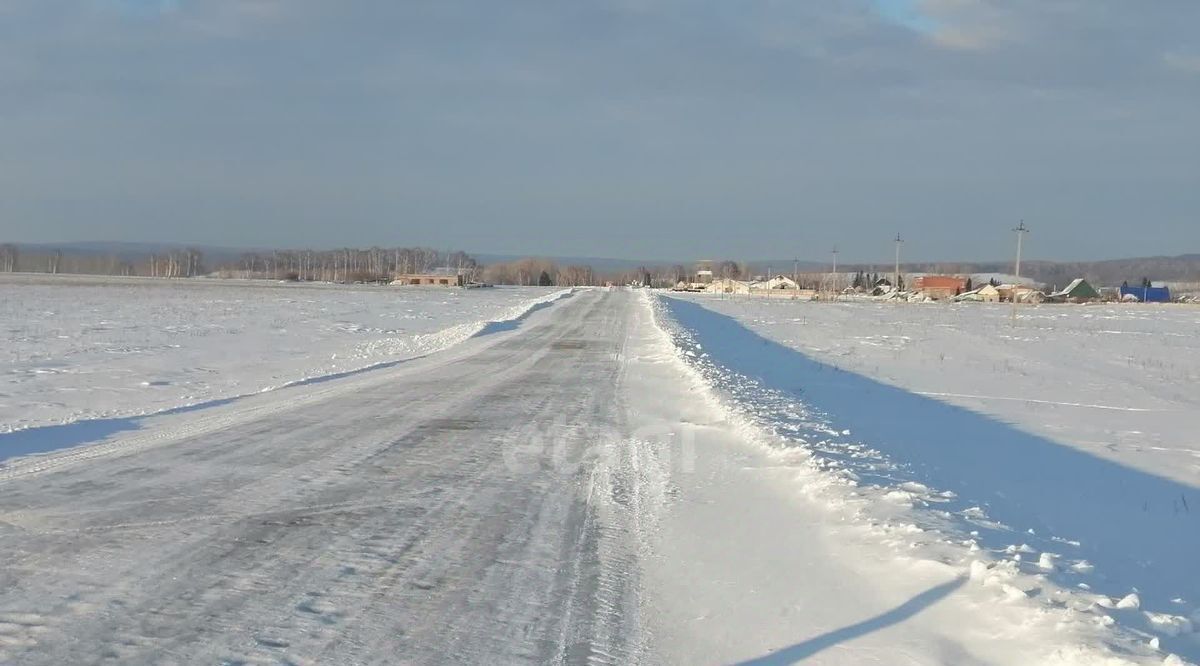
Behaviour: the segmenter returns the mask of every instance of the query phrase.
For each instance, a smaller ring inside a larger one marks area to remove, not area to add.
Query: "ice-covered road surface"
[[[227,663],[271,659],[318,663],[577,661],[585,654],[608,655],[620,662],[637,636],[635,581],[626,542],[601,530],[589,501],[591,467],[577,464],[587,445],[621,423],[614,382],[629,300],[589,293],[557,312],[554,318],[497,343],[328,389],[316,400],[301,390],[286,394],[296,405],[273,398],[229,414],[210,431],[190,418],[164,428],[162,444],[3,480],[0,490],[0,645],[3,662],[59,664],[110,660],[121,663]],[[529,444],[550,436],[556,445],[537,452]]]
[[[140,430],[46,456],[15,459],[0,471],[0,663],[334,663],[793,663],[842,664],[1097,663],[1100,628],[1048,620],[1030,605],[996,606],[992,592],[965,583],[966,569],[922,557],[900,557],[873,532],[799,489],[821,482],[801,455],[773,455],[750,441],[656,324],[650,298],[626,291],[584,291],[442,353],[362,375],[254,396],[208,409],[146,419]]]

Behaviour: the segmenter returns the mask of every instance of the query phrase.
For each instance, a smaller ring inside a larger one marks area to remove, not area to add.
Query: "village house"
[[[736,280],[729,278],[717,278],[707,285],[705,290],[710,293],[737,294],[746,294],[750,293],[750,285],[748,282]]]
[[[1023,285],[1003,284],[997,287],[999,297],[1002,302],[1012,302],[1015,298],[1018,303],[1041,303],[1045,298],[1044,294],[1033,286]]]
[[[939,275],[927,275],[916,278],[912,291],[934,300],[947,300],[961,294],[966,287],[967,279],[962,277]]]
[[[986,284],[982,287],[962,294],[953,300],[960,302],[978,302],[995,303],[1000,301],[1000,292],[996,287],[990,284]]]
[[[405,274],[399,275],[392,281],[391,285],[408,286],[464,287],[466,283],[466,277],[463,273],[446,271],[421,274]]]
[[[1083,278],[1077,278],[1070,283],[1067,287],[1062,290],[1049,295],[1049,300],[1056,302],[1084,302],[1096,300],[1100,299],[1100,293]]]
[[[777,275],[763,282],[755,283],[755,289],[769,289],[773,290],[782,289],[795,290],[799,288],[797,282],[790,278],[781,275]]]

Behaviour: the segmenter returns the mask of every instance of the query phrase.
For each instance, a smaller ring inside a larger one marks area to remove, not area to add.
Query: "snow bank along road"
[[[303,381],[354,371],[440,350],[466,339],[489,321],[510,319],[540,301],[555,296],[552,288],[521,287],[469,290],[447,289],[399,289],[387,286],[284,283],[262,280],[176,279],[0,273],[0,434],[79,422],[136,417],[272,389]]]
[[[886,520],[869,494],[823,468],[809,449],[786,446],[713,384],[683,322],[645,293],[582,291],[435,355],[328,382],[290,387],[203,409],[146,418],[137,430],[53,454],[9,460],[0,472],[0,663],[607,663],[1028,664],[1163,663],[1158,638],[1115,623],[1104,608],[1077,609],[1053,580],[1024,578],[984,552],[970,562],[950,553],[899,510]]]

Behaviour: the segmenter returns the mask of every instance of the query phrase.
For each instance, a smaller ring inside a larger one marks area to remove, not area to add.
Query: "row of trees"
[[[205,274],[202,251],[194,248],[188,248],[183,250],[170,251],[160,255],[152,255],[149,259],[149,276],[156,277],[178,278],[183,277],[193,277]]]
[[[262,278],[336,282],[377,282],[388,281],[401,274],[423,273],[447,267],[466,274],[470,279],[478,279],[479,267],[475,259],[461,251],[443,252],[428,248],[391,248],[373,247],[364,249],[348,248],[321,251],[315,250],[289,250],[244,253],[234,261],[228,262],[219,267],[218,274],[223,277]]]
[[[871,290],[883,280],[886,284],[890,285],[894,276],[888,275],[881,275],[878,273],[869,273],[865,271],[859,270],[855,274],[851,284],[851,288],[866,290]]]
[[[18,264],[19,252],[17,246],[13,244],[4,244],[0,246],[0,271],[7,272],[13,272],[18,270]]]
[[[482,280],[491,284],[557,286],[584,286],[598,284],[602,282],[590,266],[578,265],[559,266],[549,259],[525,258],[515,261],[492,264],[482,269]]]
[[[466,275],[468,280],[510,285],[581,286],[602,283],[602,278],[588,265],[559,265],[550,260],[530,258],[483,267],[471,256],[461,251],[444,251],[419,247],[400,247],[342,248],[330,250],[295,249],[249,252],[217,258],[212,270],[206,265],[204,253],[195,247],[131,257],[82,252],[64,254],[61,250],[22,253],[14,243],[0,244],[0,272],[35,272],[180,278],[207,275],[229,278],[340,282],[386,282],[402,274],[425,273],[447,268]]]
[[[7,243],[0,245],[0,272],[41,272],[55,274],[62,273],[104,275],[126,275],[151,274],[152,268],[139,272],[138,266],[127,260],[115,256],[90,253],[66,254],[59,249],[37,252],[22,252],[16,244]]]
[[[36,252],[22,251],[15,243],[0,244],[0,272],[36,272],[181,278],[215,274],[219,277],[227,277],[344,282],[390,281],[396,274],[428,272],[436,268],[448,267],[463,272],[473,279],[478,279],[479,267],[475,259],[463,252],[443,252],[427,248],[344,248],[333,250],[285,250],[248,253],[218,257],[212,270],[206,262],[204,253],[197,248],[172,249],[153,254],[121,255],[82,251],[42,250]]]

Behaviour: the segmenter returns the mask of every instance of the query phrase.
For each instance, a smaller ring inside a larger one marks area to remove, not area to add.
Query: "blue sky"
[[[488,0],[6,0],[0,3],[0,241],[120,240],[266,246],[427,245],[480,252],[683,259],[700,256],[824,258],[835,243],[846,261],[887,260],[896,231],[904,233],[908,257],[932,260],[1004,258],[1011,253],[1011,226],[1023,217],[1032,229],[1028,253],[1035,258],[1077,259],[1200,252],[1200,4],[1192,0],[855,0],[820,2],[776,0]]]

